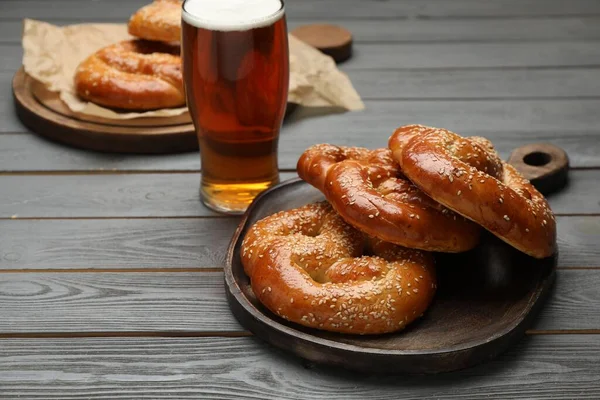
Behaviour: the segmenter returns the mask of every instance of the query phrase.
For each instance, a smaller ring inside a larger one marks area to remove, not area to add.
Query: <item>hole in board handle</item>
[[[528,154],[523,157],[523,162],[528,165],[535,166],[543,166],[547,164],[551,161],[552,158],[550,154],[543,152],[533,152]]]

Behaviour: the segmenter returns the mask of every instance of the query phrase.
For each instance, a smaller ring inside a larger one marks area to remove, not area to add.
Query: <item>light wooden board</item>
[[[384,400],[466,398],[503,399],[596,399],[600,397],[600,342],[597,335],[546,335],[526,337],[515,347],[495,360],[469,369],[436,376],[400,376],[378,377],[307,365],[300,360],[265,345],[254,338],[136,338],[36,339],[13,339],[0,342],[3,350],[0,354],[0,385],[3,395],[10,398],[51,399],[78,397],[89,399],[164,399],[171,398],[296,400],[309,399],[347,400],[354,399]]]

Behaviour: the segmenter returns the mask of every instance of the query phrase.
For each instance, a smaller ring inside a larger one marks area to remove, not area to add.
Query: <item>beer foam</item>
[[[282,17],[284,13],[284,7],[281,0],[186,0],[183,5],[182,17],[184,21],[191,25],[201,28],[213,30],[226,31],[232,31],[247,30],[260,27],[269,26]]]

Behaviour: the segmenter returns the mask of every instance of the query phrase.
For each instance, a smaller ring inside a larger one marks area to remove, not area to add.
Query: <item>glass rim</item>
[[[182,4],[182,19],[187,23],[196,27],[204,29],[223,30],[229,30],[233,31],[238,30],[244,30],[258,28],[268,26],[280,20],[285,14],[285,4],[284,0],[278,0],[280,4],[280,8],[276,11],[260,18],[244,21],[236,25],[232,24],[225,24],[213,21],[207,20],[190,13],[186,10],[186,5],[189,0],[184,0]]]

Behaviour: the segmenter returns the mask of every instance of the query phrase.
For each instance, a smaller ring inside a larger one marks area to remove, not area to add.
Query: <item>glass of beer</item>
[[[182,55],[187,104],[198,137],[201,161],[201,174],[200,193],[203,203],[213,210],[230,214],[242,214],[258,193],[279,182],[277,153],[279,134],[286,108],[289,82],[289,57],[286,21],[283,0],[185,0],[182,7]]]

